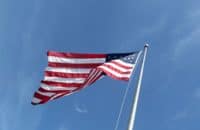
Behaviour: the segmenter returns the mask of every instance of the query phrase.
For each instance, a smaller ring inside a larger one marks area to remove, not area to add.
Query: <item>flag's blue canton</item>
[[[134,52],[130,53],[123,53],[109,54],[107,55],[106,60],[108,62],[111,60],[119,59],[123,61],[128,63],[133,64],[135,63],[137,58],[138,52]]]
[[[134,64],[135,64],[137,58],[137,54],[132,54],[127,56],[126,56],[120,59],[121,60],[127,63]]]

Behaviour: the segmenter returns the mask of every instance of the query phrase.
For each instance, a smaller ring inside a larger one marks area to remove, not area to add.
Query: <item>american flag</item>
[[[53,100],[63,96],[69,95],[75,92],[80,90],[85,87],[89,86],[97,80],[106,75],[114,79],[127,81],[130,79],[132,71],[133,71],[138,60],[142,52],[121,53],[105,54],[89,54],[71,53],[67,53],[51,51],[48,51],[47,55],[48,57],[48,67],[46,67],[44,74],[44,78],[41,82],[40,87],[34,94],[32,101],[32,105],[43,104],[51,100]]]

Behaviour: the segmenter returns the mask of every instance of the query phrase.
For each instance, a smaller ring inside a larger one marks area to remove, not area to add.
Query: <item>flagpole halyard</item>
[[[126,130],[132,130],[134,129],[135,119],[136,113],[138,102],[140,92],[142,80],[143,76],[144,66],[146,58],[147,50],[149,46],[148,44],[145,44],[144,49],[144,51],[142,63],[139,75],[139,77],[135,93],[133,96],[134,96],[133,99],[132,108],[129,120],[128,129]]]

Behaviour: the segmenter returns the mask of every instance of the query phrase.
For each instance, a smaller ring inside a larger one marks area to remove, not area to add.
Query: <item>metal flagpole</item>
[[[140,92],[142,79],[143,75],[144,66],[146,57],[147,51],[149,45],[147,44],[145,44],[144,48],[144,52],[143,56],[142,65],[140,71],[139,77],[136,89],[133,99],[132,109],[131,112],[128,126],[128,130],[133,130],[134,126],[136,113],[138,101]]]

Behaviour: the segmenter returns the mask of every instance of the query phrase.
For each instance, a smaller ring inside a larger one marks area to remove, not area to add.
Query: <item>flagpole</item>
[[[132,108],[129,120],[128,129],[129,130],[133,130],[135,122],[135,119],[137,107],[139,97],[141,86],[143,74],[144,66],[146,58],[147,50],[149,45],[147,44],[145,44],[144,48],[144,52],[143,56],[142,65],[140,70],[139,77],[135,93],[133,99]]]

